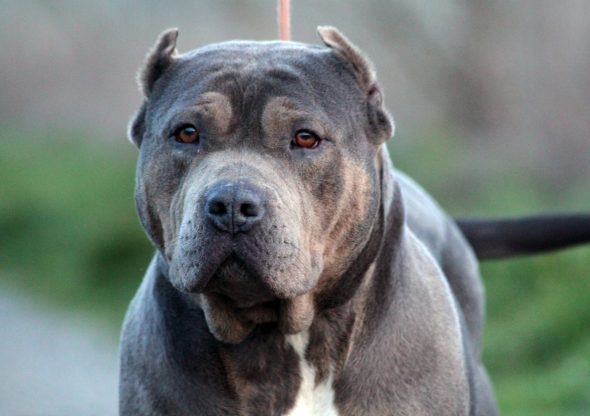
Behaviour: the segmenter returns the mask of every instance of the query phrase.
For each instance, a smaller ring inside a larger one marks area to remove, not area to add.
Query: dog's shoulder
[[[342,399],[340,405],[345,414],[387,414],[392,407],[404,414],[468,414],[469,389],[464,348],[463,330],[455,301],[444,274],[428,250],[409,228],[405,226],[400,245],[394,248],[400,252],[393,268],[383,268],[391,275],[387,278],[391,284],[391,300],[378,321],[364,337],[361,347],[352,351],[348,362],[353,363],[342,372],[338,386],[350,396],[351,400]],[[371,401],[358,400],[363,397],[373,397]],[[380,293],[390,289],[379,288]],[[370,293],[374,296],[379,296],[378,292]]]

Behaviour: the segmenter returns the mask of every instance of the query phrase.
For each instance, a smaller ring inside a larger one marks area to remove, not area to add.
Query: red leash
[[[279,34],[279,39],[283,41],[289,41],[291,37],[290,28],[290,0],[278,0],[278,6],[277,15]]]

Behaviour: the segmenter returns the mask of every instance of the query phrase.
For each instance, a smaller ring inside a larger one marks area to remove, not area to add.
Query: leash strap
[[[277,15],[279,35],[279,39],[283,41],[289,41],[291,37],[290,18],[290,0],[278,0],[278,4]]]

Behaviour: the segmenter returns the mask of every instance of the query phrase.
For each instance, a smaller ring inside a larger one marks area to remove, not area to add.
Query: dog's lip
[[[236,253],[232,252],[226,257],[216,269],[214,273],[207,279],[207,283],[202,288],[202,294],[212,293],[220,295],[227,299],[233,308],[249,308],[256,305],[273,300],[276,298],[268,289],[264,283],[264,279],[260,278],[245,260],[238,256]]]
[[[210,264],[205,270],[201,277],[197,279],[191,280],[191,285],[186,290],[187,292],[199,294],[204,294],[210,292],[214,292],[210,289],[212,280],[214,280],[215,276],[219,269],[225,262],[235,257],[233,251],[230,251],[221,257],[215,262]]]

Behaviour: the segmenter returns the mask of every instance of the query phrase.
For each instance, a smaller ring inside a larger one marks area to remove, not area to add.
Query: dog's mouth
[[[277,321],[280,301],[261,283],[261,279],[248,267],[247,263],[240,259],[235,254],[231,254],[220,266],[209,281],[203,292],[207,296],[215,296],[217,300],[234,313],[239,319],[257,324]]]
[[[213,293],[221,295],[229,301],[233,307],[242,309],[249,308],[262,303],[266,303],[274,299],[273,295],[266,286],[262,283],[262,279],[254,273],[247,263],[232,253],[220,265],[206,285],[203,291],[204,294]]]

